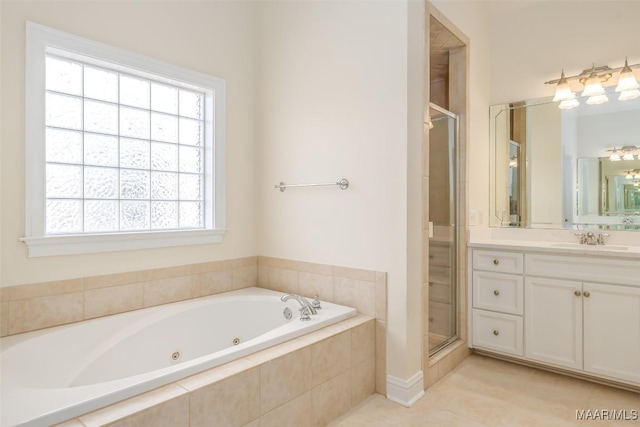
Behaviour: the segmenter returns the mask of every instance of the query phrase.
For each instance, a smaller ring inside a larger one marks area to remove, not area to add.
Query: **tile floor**
[[[331,423],[330,427],[379,426],[490,427],[545,427],[568,426],[603,427],[617,426],[624,427],[640,426],[640,419],[624,421],[576,420],[576,409],[626,409],[630,417],[633,409],[640,415],[640,394],[626,391],[473,354],[453,371],[426,391],[426,395],[410,408],[396,404],[377,394],[372,396],[343,416]]]

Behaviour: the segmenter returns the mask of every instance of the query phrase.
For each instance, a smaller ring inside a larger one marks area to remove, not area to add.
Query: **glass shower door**
[[[429,356],[434,354],[458,338],[457,309],[457,231],[456,172],[458,119],[456,115],[431,103],[430,114],[433,126],[429,132],[429,229],[428,258],[429,316]]]

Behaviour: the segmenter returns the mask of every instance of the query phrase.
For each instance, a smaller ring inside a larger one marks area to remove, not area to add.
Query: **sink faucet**
[[[609,237],[609,233],[599,233],[596,240],[596,244],[599,245],[605,245],[605,238]]]
[[[296,300],[301,305],[300,312],[300,320],[310,320],[309,314],[317,315],[316,309],[313,306],[307,299],[301,296],[294,294],[286,294],[281,297],[281,301],[285,302],[292,298]]]
[[[610,236],[608,233],[600,233],[596,236],[593,232],[589,232],[585,233],[574,233],[580,240],[580,244],[591,245],[605,245],[605,238]]]

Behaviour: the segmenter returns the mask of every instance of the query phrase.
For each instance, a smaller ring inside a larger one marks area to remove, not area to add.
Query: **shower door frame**
[[[459,149],[459,134],[460,116],[432,102],[429,102],[429,108],[437,111],[454,120],[454,125],[453,150],[448,149],[447,151],[453,154],[453,159],[449,159],[450,167],[448,180],[450,185],[449,206],[449,216],[453,233],[451,241],[453,246],[450,249],[452,265],[449,267],[451,275],[450,278],[450,283],[452,291],[452,300],[451,304],[454,314],[448,319],[454,323],[452,326],[453,331],[450,337],[434,348],[428,348],[428,356],[430,359],[460,339],[459,296],[458,270],[459,260],[458,252],[459,246],[459,206],[458,199],[459,195],[458,182],[459,160],[460,156]],[[448,144],[452,141],[450,137],[447,143]]]

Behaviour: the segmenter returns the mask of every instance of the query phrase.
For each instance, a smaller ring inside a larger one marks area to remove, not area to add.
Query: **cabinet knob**
[[[582,293],[578,290],[574,291],[575,296],[578,296],[578,298],[581,294]]]
[[[432,317],[430,317],[429,320],[429,322],[433,322],[434,318]]]
[[[497,336],[499,335],[499,331],[498,330],[494,330],[493,333],[496,337]]]
[[[590,292],[588,291],[586,291],[583,293],[584,297],[588,297],[590,296]]]
[[[494,290],[493,293],[496,297],[497,296],[500,294],[499,290]]]
[[[493,262],[494,265],[499,265],[499,261],[498,259],[494,259]]]

